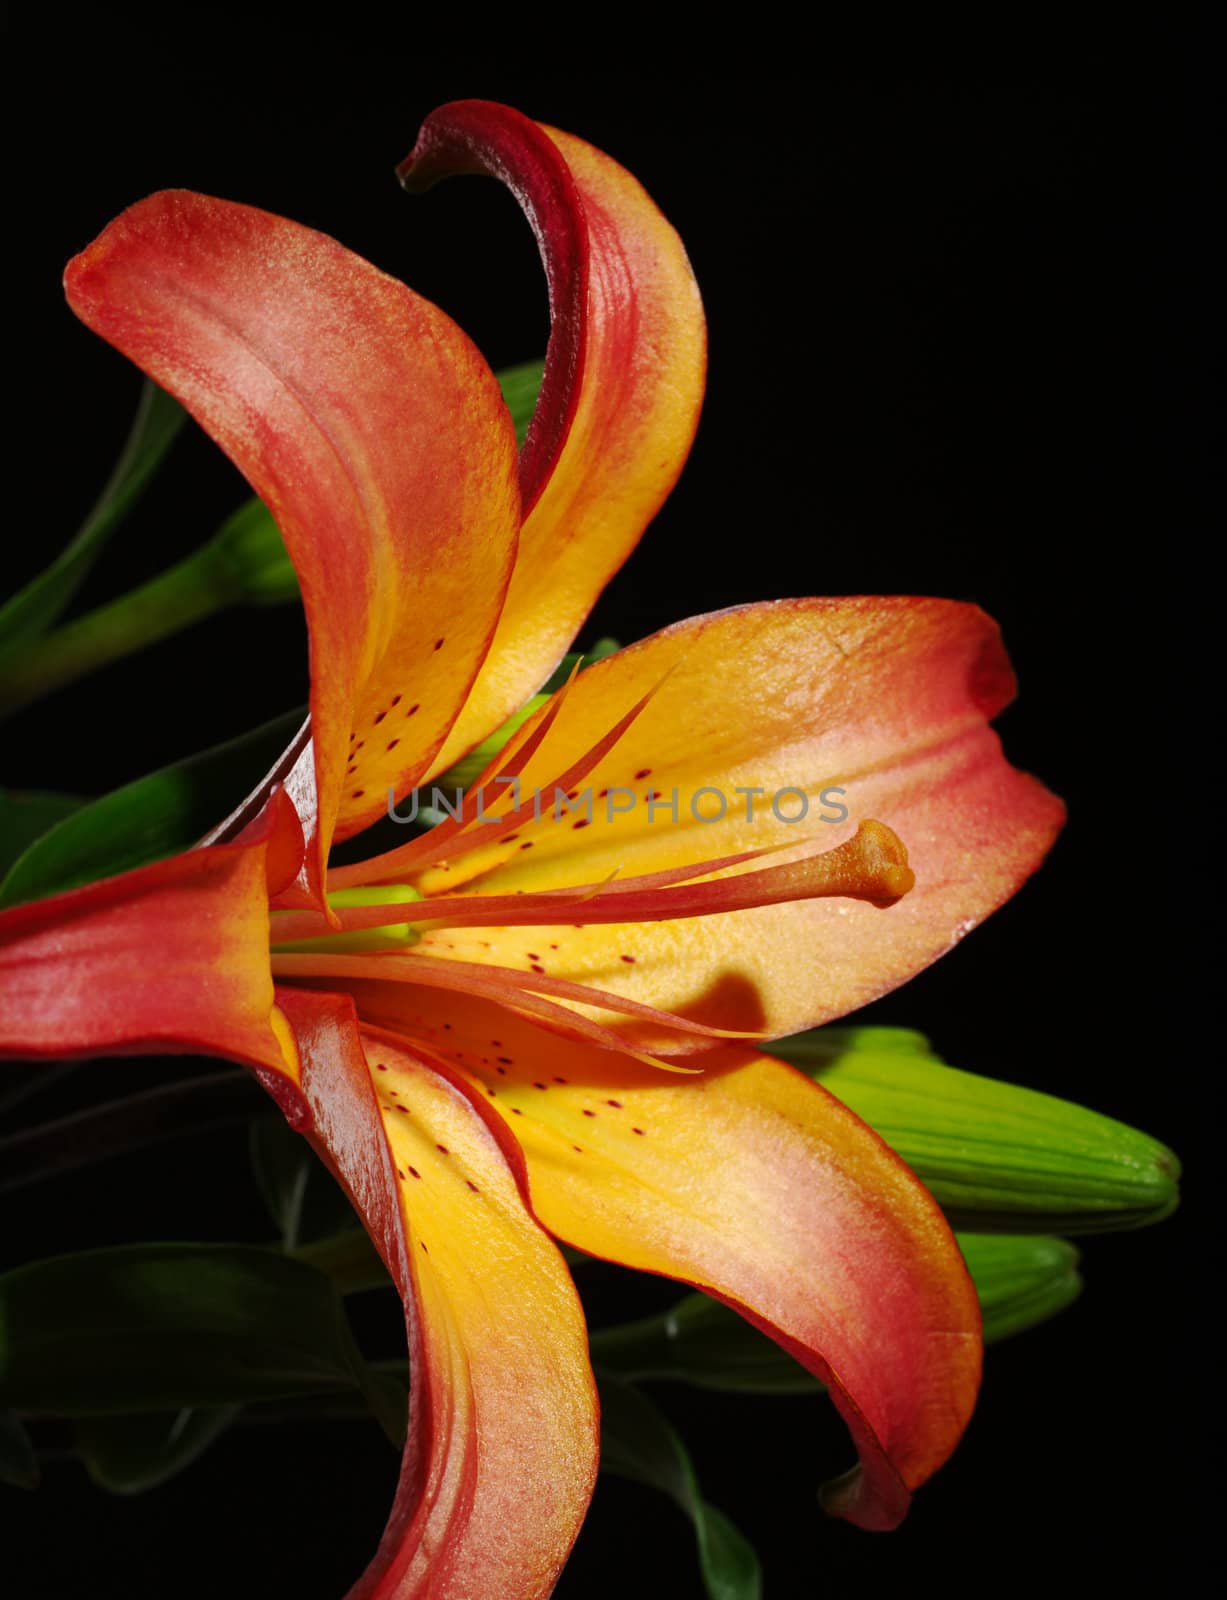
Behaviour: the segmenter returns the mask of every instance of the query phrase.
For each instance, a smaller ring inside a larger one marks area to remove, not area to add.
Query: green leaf
[[[75,1426],[75,1446],[90,1477],[99,1486],[116,1494],[138,1494],[161,1485],[190,1466],[232,1425],[243,1422],[317,1422],[335,1420],[380,1421],[392,1445],[403,1445],[408,1408],[408,1368],[403,1360],[398,1363],[368,1364],[367,1394],[346,1390],[293,1399],[207,1408],[185,1408],[172,1412],[119,1417],[82,1418]]]
[[[360,1224],[342,1189],[302,1136],[293,1131],[279,1114],[255,1118],[250,1127],[250,1153],[255,1178],[285,1250],[292,1251],[306,1241],[317,1240],[351,1227],[360,1231]]]
[[[92,1481],[98,1486],[116,1494],[137,1494],[158,1486],[192,1465],[241,1413],[242,1408],[236,1405],[199,1409],[190,1408],[119,1418],[104,1417],[83,1419],[75,1429],[76,1448]]]
[[[536,404],[544,373],[544,359],[537,359],[498,371],[495,375],[501,388],[504,400],[511,414],[516,434],[517,444],[522,447]]]
[[[626,1381],[673,1380],[708,1389],[740,1393],[783,1394],[819,1391],[821,1384],[778,1345],[724,1304],[694,1292],[660,1315],[593,1332],[590,1339],[592,1359],[597,1371],[614,1373]],[[1046,1237],[962,1234],[957,1237],[976,1287],[984,1319],[984,1338],[990,1343],[1038,1324],[1068,1306],[1081,1290],[1076,1249],[1063,1240]]]
[[[0,608],[0,671],[29,644],[39,639],[64,611],[111,536],[146,487],[187,417],[182,406],[146,379],[132,428],[112,475],[78,533],[47,568]]]
[[[85,799],[71,795],[49,792],[0,789],[0,874],[4,874],[32,843],[60,822],[88,803]]]
[[[300,726],[304,713],[296,710],[243,736],[150,774],[83,806],[40,838],[20,856],[0,885],[0,907],[50,895],[146,864],[191,847],[233,808],[276,760]]]
[[[685,1446],[665,1417],[642,1393],[611,1377],[599,1378],[601,1413],[601,1469],[649,1486],[670,1497],[690,1519],[694,1527],[704,1585],[710,1600],[758,1600],[762,1592],[761,1572],[756,1553],[732,1522],[722,1513],[704,1501]]]
[[[40,1479],[39,1465],[29,1436],[19,1418],[10,1410],[0,1408],[0,1482],[15,1487],[31,1490],[37,1487]]]
[[[258,1423],[274,1423],[290,1421],[370,1421],[370,1406],[354,1395],[337,1393],[259,1403],[244,1409],[243,1420]],[[375,1382],[383,1388],[392,1404],[399,1409],[401,1421],[399,1440],[403,1442],[409,1395],[409,1369],[406,1358],[372,1361],[367,1366]]]
[[[33,1263],[0,1276],[0,1403],[22,1413],[80,1416],[147,1414],[305,1395],[361,1391],[377,1412],[386,1413],[385,1399],[357,1350],[337,1290],[323,1273],[275,1251],[240,1245],[152,1243],[91,1251]]]
[[[946,1066],[919,1033],[880,1027],[822,1028],[763,1047],[799,1067],[866,1120],[922,1179],[955,1226],[973,1231],[1089,1233],[1142,1226],[1166,1218],[1178,1204],[1179,1161],[1165,1146],[1141,1132],[1091,1110],[1051,1096]]]

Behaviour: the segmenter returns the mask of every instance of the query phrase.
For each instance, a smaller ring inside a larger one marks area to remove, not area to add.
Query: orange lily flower
[[[247,1063],[345,1184],[406,1302],[412,1381],[409,1434],[399,1492],[383,1542],[355,1597],[548,1595],[581,1523],[597,1465],[597,1415],[582,1312],[552,1235],[586,1252],[693,1284],[735,1307],[825,1380],[853,1435],[860,1466],[826,1491],[827,1508],[865,1527],[891,1527],[957,1442],[974,1404],[980,1366],[979,1307],[951,1233],[928,1193],[873,1132],[817,1085],[749,1044],[831,1020],[899,984],[952,947],[1035,869],[1061,822],[1060,802],[1005,761],[989,723],[1013,692],[995,626],[973,607],[927,599],[800,600],[749,606],[684,622],[584,671],[518,729],[456,816],[373,860],[329,870],[328,853],[497,728],[538,689],[675,480],[695,429],[704,378],[703,311],[681,243],[633,178],[599,151],[498,105],[463,101],[431,116],[401,176],[413,188],[460,169],[493,172],[513,188],[535,228],[548,277],[553,321],[542,397],[522,454],[487,364],[442,313],[323,235],[256,210],[188,193],[158,194],[123,213],[67,270],[75,312],[181,400],[237,464],[276,516],[299,575],[311,638],[311,733],[203,848],[0,916],[1,1051],[19,1057],[191,1050]],[[799,826],[784,817],[834,787],[847,799],[848,823]]]

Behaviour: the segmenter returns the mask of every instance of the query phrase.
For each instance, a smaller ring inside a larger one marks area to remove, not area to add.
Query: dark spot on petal
[[[365,793],[364,789],[360,789],[352,792],[351,797],[355,799],[363,797]]]
[[[533,1087],[544,1092],[547,1088],[545,1083],[538,1081],[534,1081]]]
[[[436,1149],[441,1153],[445,1155],[451,1154],[448,1148],[444,1146],[440,1143],[436,1143]]]
[[[519,849],[524,850],[533,847],[533,841],[526,841],[521,843]]]
[[[402,695],[398,693],[391,698],[390,706],[394,707],[399,704],[402,698]]]
[[[636,958],[632,955],[623,953],[620,958],[625,963],[634,964]]]
[[[402,1114],[409,1115],[408,1108],[402,1105],[399,1105],[394,1108]]]
[[[413,1166],[409,1166],[408,1169],[409,1174],[415,1179],[419,1179],[420,1181],[421,1176],[417,1169]]]
[[[565,1078],[556,1076],[553,1081],[558,1084],[564,1085],[568,1082]]]
[[[597,1114],[593,1111],[585,1108],[582,1114],[586,1117],[591,1118],[595,1118]]]
[[[480,1192],[477,1185],[470,1180],[466,1179],[466,1185],[472,1192],[476,1193]]]
[[[507,843],[515,842],[519,838],[519,834],[513,834],[506,836],[504,842]]]
[[[651,768],[645,768],[637,771],[634,776],[637,781],[647,777],[651,774]]]
[[[590,819],[583,819],[581,818],[572,825],[575,830],[586,827],[586,826],[590,825]]]
[[[377,1070],[386,1072],[388,1069],[385,1063],[375,1063]]]
[[[445,641],[445,639],[441,637],[436,642],[433,648],[436,652],[441,649]]]
[[[373,720],[376,726],[380,724],[385,718],[388,712],[382,711],[377,713]]]
[[[426,1245],[424,1241],[419,1240],[420,1247],[424,1252],[429,1253]]]
[[[502,1066],[497,1066],[496,1071],[501,1075],[506,1075],[506,1069]]]
[[[573,1144],[572,1148],[575,1153],[583,1153],[582,1147]]]
[[[539,975],[544,975],[545,971],[544,967],[538,963],[532,963],[532,970]]]
[[[512,1110],[513,1114],[518,1115],[524,1115],[521,1109],[517,1107],[513,1107]]]
[[[420,708],[420,703],[415,703],[408,708],[405,714],[407,717],[412,717]]]
[[[633,1127],[632,1132],[638,1135],[642,1136],[645,1134],[645,1130],[641,1128],[637,1127]]]
[[[614,1099],[609,1099],[605,1102],[608,1106],[617,1109],[622,1109],[624,1104]]]
[[[387,751],[390,751],[396,748],[399,743],[399,739],[394,739],[388,743],[386,747]]]

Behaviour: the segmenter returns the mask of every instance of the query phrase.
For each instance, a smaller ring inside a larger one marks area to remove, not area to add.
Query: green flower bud
[[[201,552],[215,571],[228,599],[235,603],[271,606],[299,598],[298,581],[280,532],[271,514],[261,501],[253,497],[228,518]]]
[[[1101,1114],[1058,1098],[944,1065],[920,1034],[889,1027],[820,1028],[764,1047],[803,1070],[870,1124],[926,1184],[956,1227],[983,1232],[1037,1232],[1086,1233],[1138,1227],[1161,1220],[1177,1207],[1179,1164],[1172,1152],[1151,1137]]]

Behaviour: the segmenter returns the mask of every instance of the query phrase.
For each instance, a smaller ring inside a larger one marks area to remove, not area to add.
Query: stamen
[[[556,720],[576,675],[573,670],[572,677],[554,697],[542,721],[496,776],[488,769],[465,797],[457,819],[448,819],[397,850],[330,873],[328,882],[340,885],[372,881],[393,871],[403,875],[407,870],[418,871],[443,860],[455,861],[477,846],[493,845],[524,822],[525,807],[512,804],[510,810],[498,814],[495,821],[486,815],[478,832],[469,832],[483,807],[483,788],[497,777],[518,778]],[[538,789],[551,795],[561,790],[564,794],[584,779],[615,746],[676,669],[675,665],[578,759],[551,782]],[[515,800],[514,789],[508,789],[508,800]]]
[[[552,796],[559,791],[567,793],[578,783],[582,781],[618,742],[654,697],[676,668],[672,666],[652,688],[643,695],[619,721],[570,767],[544,787]],[[502,823],[476,841],[483,844],[497,841],[510,828],[523,822],[523,816],[513,811]]]
[[[478,966],[442,961],[384,953],[365,957],[344,955],[327,957],[310,954],[275,954],[272,960],[273,973],[278,978],[371,979],[446,989],[486,999],[528,1016],[555,1035],[597,1045],[666,1072],[689,1075],[701,1072],[702,1068],[679,1065],[635,1048],[627,1039],[567,1007],[529,990],[522,980],[526,975],[504,968]],[[676,1020],[662,1013],[669,1026]]]
[[[410,889],[404,898],[429,905],[432,913],[424,916],[408,903],[402,907],[415,923],[438,923],[435,912],[446,917],[446,926],[457,925],[451,918],[452,908],[475,912],[470,920],[480,924],[515,925],[523,920],[519,914],[529,900],[556,908],[557,914],[548,921],[574,921],[573,913],[599,897],[664,888],[713,874],[790,849],[813,840],[787,840],[778,843],[621,880],[618,867],[600,882],[565,889],[538,891],[529,896],[523,890],[501,896],[458,895],[451,897],[423,897]],[[315,913],[284,914],[278,922],[283,942],[303,940],[323,930],[323,920]],[[343,904],[359,908],[343,910],[338,920],[345,932],[372,927],[384,913],[371,910],[358,897],[360,891],[342,891],[348,898]],[[329,896],[334,905],[342,904],[339,894]],[[380,886],[389,889],[389,903],[393,903],[394,886]]]
[[[351,865],[329,870],[329,883],[340,889],[412,870],[420,870],[446,855],[441,846],[448,844],[477,819],[485,788],[499,779],[517,778],[544,740],[562,710],[579,668],[577,661],[568,680],[551,698],[539,722],[533,727],[531,719],[518,730],[501,752],[496,755],[464,796],[459,812],[418,837],[391,851]],[[508,797],[514,797],[514,789],[508,787]]]
[[[531,992],[550,995],[622,1014],[641,1018],[680,1032],[721,1039],[762,1039],[761,1031],[723,1029],[695,1021],[607,991],[540,973],[419,954],[413,957],[413,972],[428,968],[451,972],[468,972],[478,978],[492,973],[500,975],[500,979]]]
[[[821,898],[852,898],[885,908],[910,891],[915,881],[902,841],[883,823],[871,820],[861,823],[855,836],[835,849],[778,866],[702,881],[643,886],[636,878],[609,884],[603,892],[548,891],[494,896],[460,895],[423,899],[413,918],[419,928],[552,925],[576,920],[567,913],[582,905],[584,924],[653,922],[715,914],[793,901]],[[718,869],[718,863],[697,863],[686,872],[693,878]]]

